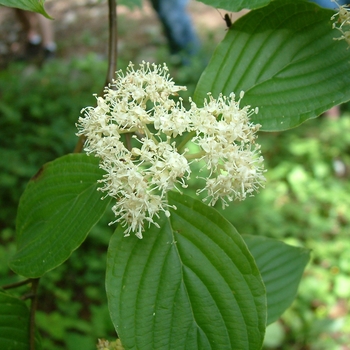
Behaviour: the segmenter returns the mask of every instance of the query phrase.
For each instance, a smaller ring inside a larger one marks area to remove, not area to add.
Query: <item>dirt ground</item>
[[[105,56],[107,51],[108,25],[108,6],[106,0],[46,0],[45,5],[46,10],[54,19],[53,23],[57,48],[57,57],[68,58],[93,52],[99,55]],[[125,48],[131,49],[134,54],[141,53],[147,56],[151,55],[152,49],[166,44],[166,40],[162,32],[162,28],[155,12],[148,1],[143,1],[143,7],[131,9],[121,5],[117,7],[118,17],[118,52],[122,55]],[[20,23],[17,18],[13,9],[0,6],[0,65],[3,66],[10,61],[21,55],[23,49],[26,36]],[[202,3],[193,0],[189,2],[188,10],[192,17],[198,35],[204,43],[208,35],[219,42],[225,34],[226,26],[223,18],[225,11],[219,11]],[[233,19],[240,15],[233,14]]]

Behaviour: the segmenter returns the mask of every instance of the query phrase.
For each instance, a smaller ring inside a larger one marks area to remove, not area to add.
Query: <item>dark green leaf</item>
[[[29,311],[24,301],[3,292],[0,292],[0,349],[9,350],[29,350]],[[37,334],[36,339],[36,349],[40,350],[41,348],[39,337]]]
[[[291,304],[295,298],[299,284],[306,266],[310,258],[310,254],[309,250],[288,245],[282,242],[264,237],[249,235],[242,236],[254,258],[262,276],[266,288],[267,298],[267,306],[268,310],[267,325],[277,320],[282,314]]]
[[[124,346],[128,349],[188,349],[193,350],[260,349],[265,331],[266,313],[265,289],[254,261],[243,240],[231,224],[212,208],[205,205],[201,202],[177,193],[169,193],[169,202],[177,207],[177,211],[172,209],[170,218],[161,216],[159,229],[153,226],[144,233],[144,237],[141,241],[134,236],[124,238],[122,228],[118,228],[111,239],[108,254],[106,288],[112,320]]]
[[[24,10],[26,10],[36,12],[41,14],[48,18],[51,18],[46,12],[43,6],[45,0],[0,0],[0,5],[17,8]]]
[[[333,106],[348,101],[350,97],[350,52],[345,41],[334,40],[340,33],[333,29],[330,18],[334,12],[330,10],[322,9],[311,2],[278,0],[261,9],[252,11],[233,24],[223,41],[219,44],[208,66],[202,75],[196,89],[194,101],[201,105],[208,92],[212,92],[215,98],[220,92],[227,96],[232,92],[238,93],[246,91],[241,104],[259,107],[259,114],[252,117],[253,122],[262,124],[262,130],[269,131],[289,129],[296,126],[310,118],[316,117]]]
[[[84,154],[72,154],[57,159],[43,166],[40,170],[30,181],[20,201],[17,217],[17,251],[10,262],[10,266],[16,273],[28,277],[40,277],[48,271],[58,266],[68,259],[72,252],[79,247],[86,237],[88,233],[101,217],[109,203],[107,199],[101,201],[101,192],[97,191],[98,184],[97,180],[102,178],[104,172],[98,167],[98,159]]]

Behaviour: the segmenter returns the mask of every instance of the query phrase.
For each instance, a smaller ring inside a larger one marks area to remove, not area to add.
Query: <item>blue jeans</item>
[[[199,41],[196,34],[190,17],[186,10],[188,0],[151,0],[153,7],[157,13],[159,18],[163,25],[165,34],[167,38],[170,51],[171,54],[176,54],[182,52],[191,55],[195,54],[199,48]]]
[[[322,7],[332,9],[337,9],[337,5],[329,0],[310,0],[310,1],[315,3]],[[337,2],[339,5],[343,5],[347,4],[347,1],[345,0],[337,0]]]

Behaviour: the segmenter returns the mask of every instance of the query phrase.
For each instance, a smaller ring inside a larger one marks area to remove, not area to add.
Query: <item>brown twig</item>
[[[27,293],[23,295],[22,295],[20,299],[24,301],[29,299],[33,299],[35,296],[36,295],[31,292],[30,292],[28,293]]]
[[[109,10],[109,30],[108,53],[108,65],[106,78],[104,86],[108,86],[112,82],[117,66],[117,5],[116,0],[108,0]],[[82,152],[86,138],[83,134],[82,136],[81,134],[73,152],[78,153]]]
[[[80,136],[79,137],[79,138],[74,150],[73,153],[78,153],[82,152],[86,139],[86,136],[82,135]]]
[[[117,66],[117,5],[116,0],[108,0],[109,8],[109,31],[108,54],[108,67],[106,79],[105,86],[107,86],[112,82]]]

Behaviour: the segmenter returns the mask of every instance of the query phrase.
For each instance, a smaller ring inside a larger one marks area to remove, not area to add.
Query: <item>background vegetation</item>
[[[323,117],[307,122],[298,128],[281,133],[260,133],[259,138],[268,171],[266,189],[252,199],[233,205],[222,213],[236,226],[239,232],[263,235],[280,239],[288,243],[313,249],[312,260],[301,283],[298,297],[292,306],[279,321],[269,327],[266,339],[266,349],[290,349],[340,350],[350,349],[350,320],[348,316],[350,309],[350,242],[349,238],[350,218],[350,119],[349,106],[343,106],[341,118],[337,119]],[[78,58],[68,59],[58,58],[45,64],[41,69],[31,65],[15,63],[0,72],[0,208],[0,285],[14,282],[16,278],[7,267],[7,259],[16,251],[13,243],[16,211],[19,198],[27,182],[43,163],[72,151],[77,140],[75,124],[82,107],[96,103],[92,94],[101,91],[106,69],[106,62],[93,54]],[[109,317],[106,302],[104,283],[106,248],[113,229],[106,225],[107,220],[95,227],[80,249],[73,253],[68,262],[44,276],[41,283],[37,321],[42,334],[44,349],[94,349],[98,337],[114,339],[115,333]],[[202,60],[198,59],[189,67],[169,67],[176,82],[190,87],[188,94],[191,94],[203,66]],[[134,45],[130,42],[130,50],[125,50],[118,67],[123,68],[128,60],[138,59]],[[155,60],[167,60],[166,48],[159,46],[152,54]],[[216,45],[214,36],[207,36],[203,51],[209,55],[209,48]]]

